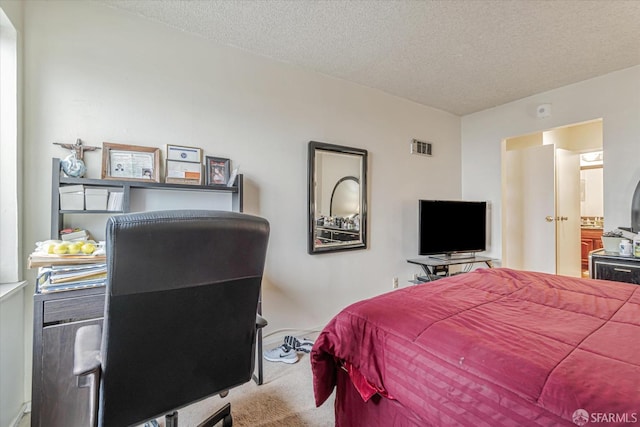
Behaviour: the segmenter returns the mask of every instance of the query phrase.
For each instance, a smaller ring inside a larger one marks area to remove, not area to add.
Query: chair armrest
[[[268,323],[267,320],[260,315],[256,315],[256,327],[257,329],[261,329],[265,327]]]
[[[77,330],[74,345],[74,355],[73,374],[77,376],[78,387],[83,388],[89,388],[90,401],[88,406],[89,416],[89,426],[93,427],[97,426],[97,416],[99,393],[99,387],[101,372],[101,360],[100,356],[101,348],[101,337],[102,333],[100,325],[90,325],[81,327]]]
[[[100,368],[101,327],[98,325],[81,326],[77,331],[74,346],[74,357],[73,374],[77,376],[86,375]]]

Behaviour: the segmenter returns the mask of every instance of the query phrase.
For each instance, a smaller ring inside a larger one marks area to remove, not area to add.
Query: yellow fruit
[[[69,245],[66,243],[61,243],[54,246],[53,251],[56,254],[66,254],[68,251]]]
[[[82,242],[76,242],[78,243],[73,243],[68,246],[68,253],[71,254],[75,254],[79,253],[83,244]]]
[[[54,249],[56,245],[54,244],[49,244],[47,248],[47,252],[48,254],[52,254],[54,253]]]
[[[82,245],[81,250],[84,254],[91,254],[95,251],[96,247],[91,243],[86,243]]]

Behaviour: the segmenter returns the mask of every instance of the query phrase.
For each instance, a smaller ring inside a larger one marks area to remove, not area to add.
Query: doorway
[[[581,176],[580,159],[587,153],[602,151],[602,119],[505,139],[502,145],[502,231],[503,263],[504,267],[578,277],[583,275],[583,261],[584,247],[581,240],[582,226],[585,220],[582,211],[585,206],[584,197],[597,198],[586,193],[598,186],[591,182],[588,186]],[[601,226],[604,213],[592,216]]]
[[[584,153],[580,155],[580,183],[581,217],[581,268],[583,277],[589,277],[589,253],[594,250],[602,248],[602,239],[604,218],[603,197],[603,152],[601,150]]]

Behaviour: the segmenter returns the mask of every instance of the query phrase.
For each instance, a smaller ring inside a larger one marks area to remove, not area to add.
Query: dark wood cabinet
[[[602,233],[602,229],[597,229],[581,228],[581,265],[583,270],[587,270],[589,266],[589,255],[592,251],[603,248],[601,239]]]
[[[75,334],[80,327],[93,324],[102,324],[102,320],[89,320],[65,324],[57,324],[43,328],[42,342],[41,401],[40,410],[37,415],[40,426],[54,427],[89,425],[89,415],[90,401],[89,388],[78,388],[75,376],[71,375],[73,371],[73,353]],[[64,405],[59,404],[60,396],[66,396]]]
[[[625,257],[619,255],[607,254],[602,251],[596,251],[591,254],[591,277],[595,279],[609,280],[614,281],[623,282],[640,285],[640,258],[635,258],[627,256]]]
[[[77,388],[76,379],[73,375],[73,351],[76,330],[83,326],[93,324],[101,324],[104,310],[104,288],[96,288],[45,294],[36,294],[34,298],[34,332],[31,427],[63,427],[88,425],[89,388]]]

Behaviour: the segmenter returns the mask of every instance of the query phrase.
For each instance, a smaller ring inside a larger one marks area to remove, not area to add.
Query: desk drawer
[[[619,261],[608,261],[595,260],[594,265],[595,273],[594,278],[599,279],[623,282],[640,285],[640,263],[629,261],[631,262]]]
[[[43,322],[45,325],[50,323],[72,321],[76,321],[103,317],[104,314],[105,294],[99,294],[93,295],[52,300],[44,302]]]

